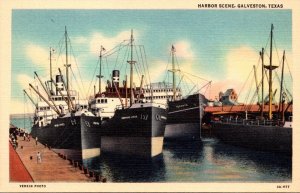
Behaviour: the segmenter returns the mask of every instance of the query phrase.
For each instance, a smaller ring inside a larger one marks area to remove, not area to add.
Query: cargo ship
[[[257,104],[251,105],[237,105],[217,107],[208,107],[205,109],[206,113],[210,113],[212,118],[212,133],[218,138],[224,142],[234,145],[251,148],[256,150],[278,152],[290,155],[292,154],[292,137],[293,133],[292,128],[292,99],[287,100],[287,96],[283,91],[284,68],[285,54],[284,51],[282,62],[281,82],[280,83],[280,96],[278,104],[274,104],[274,93],[272,89],[272,71],[278,67],[272,64],[272,49],[273,29],[273,25],[271,26],[270,41],[270,65],[264,65],[264,47],[260,53],[262,64],[262,95],[262,101]],[[269,88],[268,99],[264,100],[264,91],[263,87],[264,81],[264,74],[265,69],[269,72],[268,80]],[[258,93],[258,87],[256,91]]]
[[[42,93],[34,86],[32,84],[28,84],[37,95],[42,100],[36,103],[24,89],[24,91],[35,106],[35,113],[33,125],[31,131],[31,136],[46,146],[52,149],[56,152],[64,155],[71,159],[79,161],[95,157],[100,155],[100,146],[101,144],[100,139],[101,119],[88,111],[88,100],[80,100],[76,91],[69,88],[69,76],[68,71],[71,66],[68,62],[68,36],[67,31],[65,28],[66,62],[66,82],[59,68],[59,75],[56,75],[55,81],[52,77],[52,72],[51,55],[54,50],[50,49],[50,78],[45,87],[35,71],[36,76],[44,90],[47,96],[45,98]]]
[[[151,101],[147,102],[142,94],[143,76],[142,79],[138,95],[135,94],[136,90],[133,85],[133,65],[137,65],[137,62],[133,60],[133,33],[132,31],[129,45],[130,47],[130,60],[126,62],[130,65],[130,86],[128,90],[126,86],[121,89],[118,85],[118,80],[117,76],[114,76],[112,84],[114,90],[117,94],[117,99],[122,104],[116,108],[112,117],[103,121],[101,128],[101,149],[103,153],[117,154],[121,155],[145,158],[152,158],[162,154],[165,126],[167,115],[165,104],[158,104]],[[113,75],[118,75],[118,71],[115,71]],[[110,97],[110,93],[106,93],[106,97]],[[129,105],[127,100],[129,97]],[[124,99],[124,95],[125,93],[125,102]]]
[[[165,139],[171,141],[201,141],[201,131],[202,119],[204,115],[204,108],[207,104],[208,100],[199,92],[189,95],[184,98],[181,97],[181,93],[179,96],[177,92],[179,89],[176,85],[175,71],[179,71],[175,67],[174,57],[176,49],[173,45],[171,49],[172,55],[172,69],[171,71],[173,75],[173,96],[168,102],[168,112],[166,128],[165,135]]]

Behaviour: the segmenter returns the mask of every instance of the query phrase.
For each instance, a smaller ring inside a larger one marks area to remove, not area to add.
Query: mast
[[[50,80],[52,80],[52,49],[50,46]],[[53,90],[53,84],[52,86],[53,82],[51,82],[51,93]]]
[[[175,70],[174,55],[176,50],[175,49],[174,45],[172,45],[172,50],[171,48],[172,56],[172,68],[173,82],[173,101],[177,100],[176,99],[176,85]]]
[[[260,54],[262,62],[262,97],[261,112],[261,116],[263,119],[264,107],[264,48],[262,48],[262,52],[261,50]]]
[[[68,89],[66,89],[67,93],[67,96],[69,100],[68,105],[69,110],[73,110],[71,109],[75,110],[75,106],[74,105]],[[62,78],[62,81],[65,88],[66,86],[66,85],[63,78],[60,68],[58,68],[60,74]]]
[[[136,100],[139,100],[142,92],[142,89],[143,85],[144,75],[142,75],[140,85],[138,99]]]
[[[257,77],[255,64],[254,66],[253,64],[254,74],[256,85],[256,90],[258,101],[259,103],[259,97],[260,99],[259,95],[259,91]]]
[[[127,106],[128,101],[127,103],[128,95],[127,91],[128,93],[127,88],[127,74],[125,77],[125,107],[127,107]]]
[[[102,60],[102,51],[106,51],[105,50],[104,48],[101,44],[99,57],[100,61],[100,66],[98,78],[99,78],[99,89],[98,93],[101,94],[101,79],[103,76],[102,75],[102,71],[101,73],[102,69],[102,64],[101,66]]]
[[[285,53],[285,51],[284,49],[283,56],[283,62],[282,67],[281,78],[280,93],[279,105],[278,114],[280,114],[280,108],[281,106],[281,111],[284,112],[283,96],[282,95],[283,86],[284,70]],[[282,113],[282,121],[284,121],[284,113]]]
[[[279,66],[272,66],[272,50],[273,34],[273,30],[274,28],[272,23],[271,27],[271,31],[270,46],[270,62],[269,66],[265,66],[265,68],[269,70],[269,118],[271,121],[272,117],[272,102],[273,98],[272,85],[272,70],[276,69]]]
[[[133,89],[133,66],[136,62],[137,61],[133,61],[133,40],[134,42],[133,35],[133,30],[131,30],[130,46],[131,48],[131,59],[130,61],[126,61],[130,64],[130,107],[133,103],[133,99],[134,101],[133,96],[134,98]]]
[[[65,25],[65,40],[66,54],[65,52],[66,58],[66,65],[65,63],[66,71],[66,90],[69,90],[69,71],[68,71],[70,66],[72,65],[68,64],[68,45],[67,41],[68,43],[67,39],[68,37],[67,33],[67,29]]]

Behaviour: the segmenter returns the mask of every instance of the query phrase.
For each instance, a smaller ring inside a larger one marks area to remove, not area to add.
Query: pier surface
[[[65,160],[58,156],[57,154],[40,143],[36,144],[34,138],[29,141],[24,141],[22,137],[18,137],[18,147],[16,151],[22,163],[17,164],[20,165],[24,165],[31,177],[34,182],[90,182],[93,180],[86,175],[85,176],[84,172],[77,167],[72,166],[68,160]],[[41,163],[38,163],[37,158],[37,153],[40,151],[42,159]],[[12,181],[18,181],[18,178],[11,178]],[[14,173],[14,175],[21,175],[17,173]],[[15,151],[14,148],[10,150]],[[16,165],[11,167],[17,167]]]

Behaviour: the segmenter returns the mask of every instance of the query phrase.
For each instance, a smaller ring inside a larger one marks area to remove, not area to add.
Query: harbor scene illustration
[[[141,182],[145,183],[158,182],[195,183],[220,182],[291,183],[293,179],[293,99],[292,10],[120,10],[74,10],[68,9],[62,10],[51,9],[47,10],[13,10],[11,31],[12,43],[11,87],[11,101],[9,135],[9,182],[73,182],[130,183]]]

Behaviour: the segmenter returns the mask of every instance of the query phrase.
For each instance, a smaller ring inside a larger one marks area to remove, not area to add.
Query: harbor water
[[[214,138],[204,138],[201,143],[164,143],[163,154],[151,160],[144,160],[135,158],[131,158],[114,155],[109,155],[103,154],[99,157],[88,160],[84,160],[84,164],[102,176],[106,177],[109,182],[292,182],[292,160],[291,156],[275,153],[257,151],[225,144]],[[24,123],[24,119],[12,119],[11,123],[19,127],[23,127]],[[25,125],[31,125],[27,119]]]

